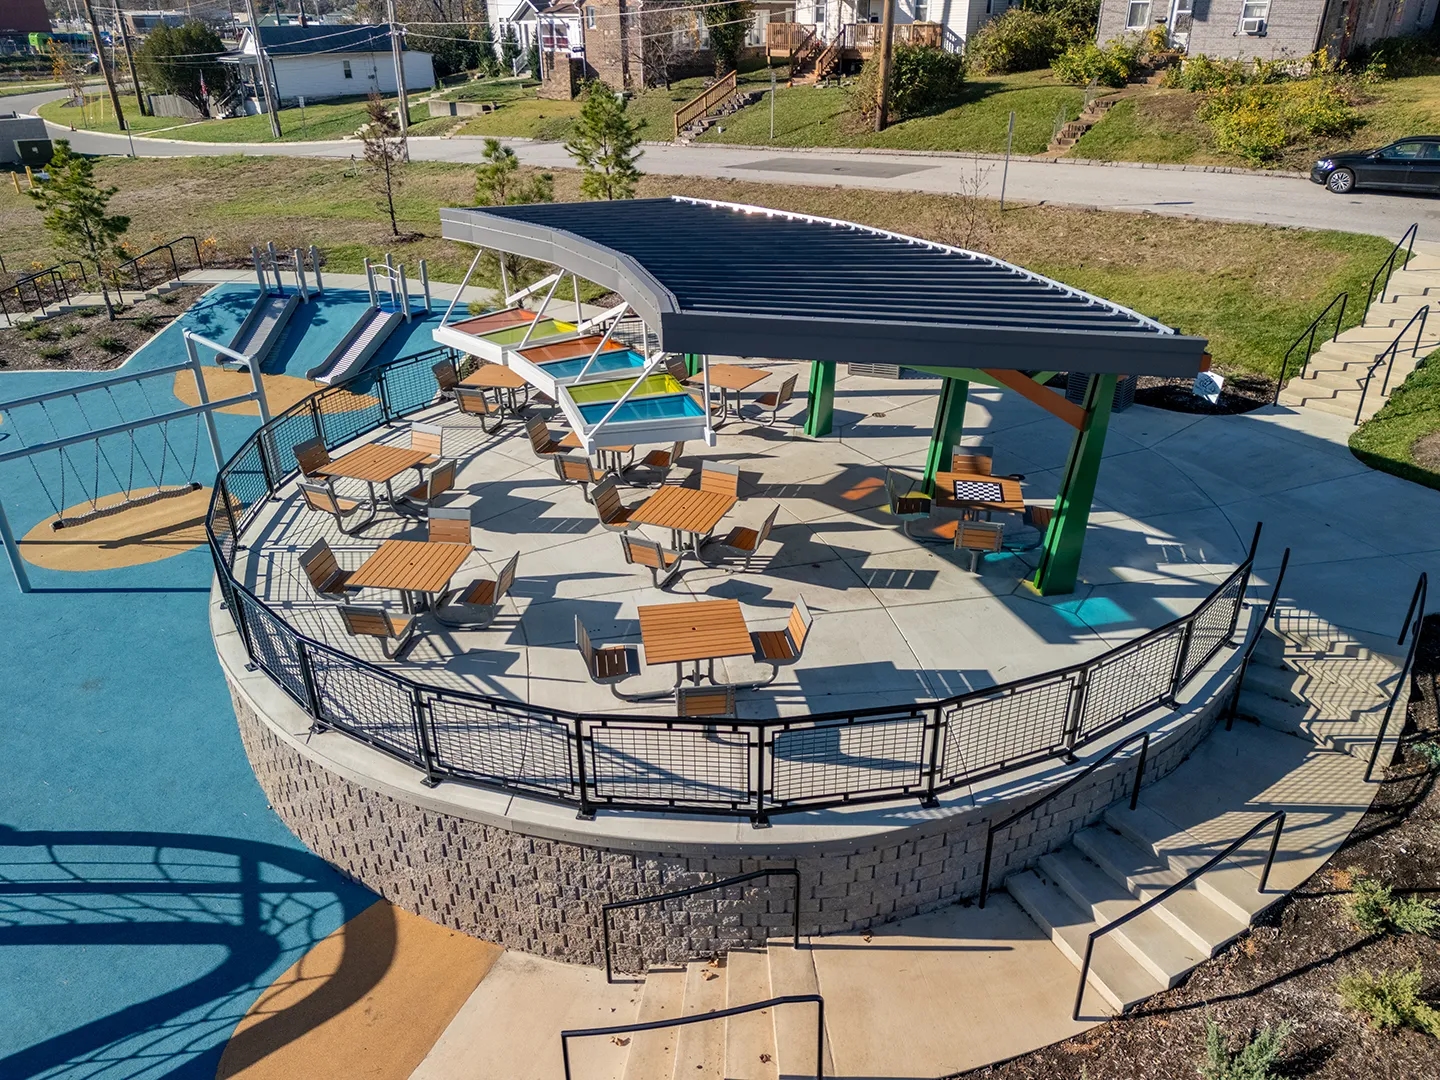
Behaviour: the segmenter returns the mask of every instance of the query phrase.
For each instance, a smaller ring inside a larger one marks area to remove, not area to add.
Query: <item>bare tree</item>
[[[400,185],[404,159],[404,144],[398,119],[377,92],[372,92],[365,107],[370,121],[361,129],[364,157],[378,191],[384,196],[384,205],[387,209],[393,236],[400,236],[395,212],[394,195]]]
[[[694,10],[682,0],[658,0],[642,7],[636,20],[639,33],[639,51],[643,83],[648,87],[663,86],[669,90],[675,70],[693,57],[699,49],[698,21]]]
[[[982,167],[977,157],[972,173],[962,175],[955,194],[946,197],[936,223],[935,238],[947,244],[968,250],[984,251],[993,240],[1001,225],[998,204],[981,196],[993,166]]]

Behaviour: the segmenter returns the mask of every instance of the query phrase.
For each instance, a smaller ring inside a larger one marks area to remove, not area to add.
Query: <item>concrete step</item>
[[[1141,901],[1149,900],[1183,878],[1183,874],[1173,870],[1152,850],[1135,843],[1108,825],[1103,824],[1080,831],[1074,841],[1076,848]],[[1227,943],[1244,931],[1248,923],[1233,912],[1217,905],[1191,884],[1151,910],[1205,956],[1212,956]]]
[[[1286,668],[1322,679],[1345,683],[1362,682],[1381,688],[1398,673],[1400,660],[1352,637],[1318,638],[1300,629],[1282,634],[1268,627],[1256,645],[1251,663]]]
[[[1041,857],[1037,869],[1047,876],[1084,912],[1097,924],[1106,925],[1124,916],[1139,906],[1139,902],[1125,885],[1088,858],[1076,846],[1068,846]],[[1154,978],[1168,988],[1176,985],[1185,973],[1210,955],[1182,936],[1153,909],[1112,931],[1110,935]]]
[[[673,1076],[692,1080],[724,1080],[724,1057],[726,1026],[723,1019],[709,1022],[688,1024],[678,1029]],[[699,961],[688,964],[684,975],[683,1016],[691,1016],[717,1011],[725,1007],[726,993],[726,962],[723,957],[708,961]]]
[[[774,1023],[770,1008],[727,1018],[725,1024],[724,1080],[779,1080]],[[768,999],[771,995],[769,962],[766,954],[758,951],[730,951],[726,963],[726,1008]]]
[[[1237,703],[1237,712],[1274,730],[1310,739],[1318,746],[1368,758],[1382,723],[1386,704],[1382,703],[1363,709],[1323,708],[1311,703],[1282,701],[1265,694],[1242,688]]]
[[[1390,664],[1390,671],[1398,669],[1400,659],[1393,654],[1394,638],[1389,635],[1338,628],[1321,617],[1303,610],[1283,606],[1278,608],[1268,631],[1284,639],[1286,653],[1309,653],[1311,659],[1325,659],[1337,657],[1370,658]]]
[[[816,1017],[814,1008],[801,1005],[789,1005],[776,1008],[772,1016],[779,1080],[795,1080],[814,1077],[816,1061]],[[767,955],[772,996],[819,994],[819,984],[811,950],[804,942],[799,949],[793,947],[788,939],[777,939],[768,944]],[[828,1039],[823,1048],[824,1076],[835,1076],[832,1051]]]
[[[648,1032],[639,1032],[632,1035],[622,1080],[666,1080],[673,1074],[677,1039],[680,1029],[667,1028]],[[686,972],[680,968],[652,968],[645,979],[636,1022],[646,1022],[682,1016]]]
[[[1070,899],[1058,885],[1036,870],[1028,870],[1005,878],[1006,890],[1077,969],[1082,965],[1088,938],[1100,925]],[[1093,951],[1087,984],[1113,1008],[1122,1011],[1164,989],[1165,985],[1146,970],[1110,933],[1098,939]]]
[[[1330,664],[1318,665],[1318,671],[1298,671],[1288,665],[1279,667],[1253,662],[1248,669],[1244,686],[1246,691],[1264,694],[1284,702],[1308,702],[1322,709],[1365,710],[1389,701],[1390,691],[1367,678],[1346,672],[1343,662],[1337,661]]]

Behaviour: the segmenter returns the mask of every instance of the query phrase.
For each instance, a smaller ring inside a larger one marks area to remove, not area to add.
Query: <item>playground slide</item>
[[[301,301],[297,292],[284,295],[262,294],[228,345],[231,349],[252,357],[255,364],[261,364],[282,337],[287,323]]]
[[[405,316],[399,311],[386,311],[372,306],[367,308],[352,328],[322,363],[306,372],[308,377],[323,385],[331,385],[364,368]]]

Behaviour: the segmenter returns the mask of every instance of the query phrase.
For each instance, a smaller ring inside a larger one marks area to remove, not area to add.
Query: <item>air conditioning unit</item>
[[[1250,35],[1259,35],[1263,33],[1265,26],[1265,20],[1261,18],[1247,18],[1241,20],[1240,29],[1243,34]]]

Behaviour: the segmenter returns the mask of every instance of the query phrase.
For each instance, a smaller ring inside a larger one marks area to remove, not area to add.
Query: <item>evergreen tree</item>
[[[115,187],[101,187],[95,183],[92,160],[72,153],[68,139],[55,141],[54,154],[47,168],[49,179],[28,193],[42,209],[44,226],[57,248],[90,264],[97,272],[108,317],[113,321],[115,314],[105,282],[107,266],[113,266],[119,255],[118,240],[128,229],[131,220],[125,216],[107,214],[109,200],[119,189]]]
[[[493,32],[488,22],[481,24],[476,42],[477,52],[477,68],[484,74],[488,76],[495,76],[499,71],[499,60],[496,53]]]
[[[520,162],[514,152],[494,138],[486,138],[482,154],[482,163],[476,167],[475,201],[478,206],[494,206],[554,202],[554,179],[552,174],[545,172],[522,174]],[[539,278],[545,269],[543,264],[509,253],[495,255],[487,251],[482,261],[484,277],[495,283],[508,282],[513,287]],[[504,274],[499,273],[503,262]]]
[[[500,57],[501,75],[510,76],[515,73],[515,63],[521,55],[522,51],[513,24],[506,24],[501,39],[501,50]]]
[[[753,8],[749,0],[740,0],[702,8],[702,15],[706,24],[715,61],[715,75],[719,77],[737,69],[741,53],[752,22]]]
[[[196,106],[204,115],[209,116],[209,98],[220,100],[227,96],[234,82],[235,66],[219,62],[218,56],[226,50],[217,32],[198,20],[193,20],[174,28],[161,24],[150,31],[136,51],[135,60],[144,82],[152,92],[176,95]]]
[[[581,194],[587,198],[615,200],[633,197],[640,173],[635,163],[641,152],[638,148],[643,122],[636,123],[627,113],[626,101],[599,80],[586,84],[582,107],[566,149],[582,171]]]
[[[394,203],[394,193],[401,185],[401,169],[405,156],[405,149],[397,116],[385,103],[378,93],[372,92],[365,108],[370,121],[361,129],[364,157],[376,187],[383,196],[394,236],[400,237]]]

